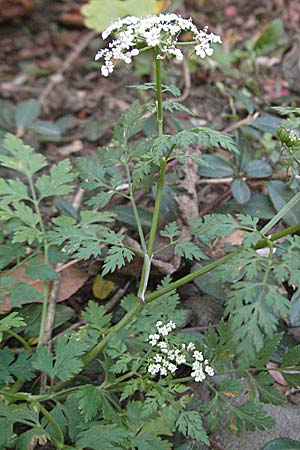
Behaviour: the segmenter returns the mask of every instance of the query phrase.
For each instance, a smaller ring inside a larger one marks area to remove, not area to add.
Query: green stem
[[[9,330],[5,330],[6,333],[13,337],[21,343],[24,347],[32,356],[33,352],[30,346],[26,340],[21,336],[17,333],[10,329]]]
[[[155,54],[155,63],[156,85],[156,94],[157,98],[156,103],[157,114],[158,136],[161,136],[163,133],[163,112],[162,91],[162,87],[161,66],[161,61],[162,60],[158,59],[159,51],[160,50],[156,49]]]
[[[64,436],[60,427],[53,417],[47,410],[45,407],[40,404],[39,405],[40,411],[50,424],[52,425],[58,436],[58,440],[56,439],[55,439],[58,446],[58,448],[62,449],[64,446]]]
[[[261,232],[262,234],[266,234],[268,231],[272,229],[274,225],[275,225],[284,217],[287,212],[297,204],[300,199],[300,192],[298,192],[273,218],[273,219],[268,222],[262,229]]]
[[[162,160],[159,172],[154,210],[152,220],[150,234],[147,251],[147,255],[145,255],[141,274],[141,278],[137,296],[143,303],[145,300],[145,294],[147,289],[151,267],[151,262],[153,254],[153,249],[158,225],[161,201],[164,183],[166,168],[168,158],[164,157]],[[157,120],[157,132],[158,136],[162,136],[163,132],[163,110],[162,89],[161,66],[161,61],[158,57],[159,51],[157,48],[155,51],[155,63],[156,85],[156,92],[157,100],[156,98]]]
[[[235,251],[226,255],[223,257],[211,263],[172,283],[157,290],[146,297],[146,303],[149,303],[177,288],[187,283],[192,281],[200,276],[205,274],[220,266],[228,261],[238,254],[242,249],[241,247]],[[103,351],[109,341],[110,334],[113,333],[119,332],[128,325],[131,321],[143,308],[145,304],[138,302],[138,298],[131,310],[127,312],[119,322],[111,328],[108,334],[91,350],[82,359],[84,366],[85,366],[95,359],[100,352]],[[271,241],[275,241],[280,238],[290,235],[300,230],[300,224],[298,224],[274,234],[270,239]],[[260,240],[254,247],[254,249],[260,249],[268,246],[265,240]],[[55,387],[56,392],[63,387],[64,383],[58,383]]]
[[[140,218],[136,204],[135,200],[134,195],[131,177],[129,168],[128,163],[126,160],[125,164],[126,168],[126,172],[128,180],[130,191],[130,199],[135,219],[138,230],[139,235],[142,248],[144,253],[146,253],[147,252],[147,248],[143,231]]]
[[[155,300],[161,296],[166,294],[182,286],[183,285],[191,282],[195,279],[205,274],[222,265],[231,259],[239,253],[242,249],[242,247],[232,252],[217,260],[212,262],[201,268],[181,278],[174,282],[169,284],[158,290],[152,293],[146,297],[145,302],[149,303]],[[275,241],[280,238],[287,236],[296,232],[300,230],[300,224],[297,224],[279,232],[271,236],[270,240]],[[268,246],[265,240],[260,240],[254,247],[255,250]]]

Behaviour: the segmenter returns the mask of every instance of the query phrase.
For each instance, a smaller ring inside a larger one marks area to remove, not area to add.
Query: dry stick
[[[53,325],[55,316],[56,304],[57,296],[59,291],[61,279],[58,279],[53,282],[48,302],[47,314],[45,324],[45,328],[43,338],[43,345],[44,345],[51,349],[51,338],[53,329]],[[82,188],[79,188],[74,198],[72,205],[76,211],[80,208],[80,205],[83,197],[84,191]],[[47,386],[47,377],[46,373],[42,373],[41,378],[40,393],[42,393],[46,390]],[[55,270],[57,274],[62,269],[63,265],[62,263],[57,263]]]
[[[93,31],[88,33],[84,36],[82,40],[74,49],[69,56],[62,65],[60,69],[53,75],[50,78],[49,82],[43,90],[38,99],[40,103],[44,103],[46,98],[52,90],[54,86],[62,81],[62,76],[69,68],[76,59],[80,54],[89,44],[92,39],[98,35]]]
[[[234,130],[235,129],[241,128],[243,126],[251,124],[259,115],[259,113],[257,112],[252,115],[249,115],[245,118],[239,121],[234,123],[235,124],[230,125],[223,130],[224,133],[228,133]]]

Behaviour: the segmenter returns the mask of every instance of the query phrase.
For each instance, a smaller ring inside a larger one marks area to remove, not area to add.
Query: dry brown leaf
[[[191,160],[187,159],[182,169],[185,174],[184,178],[178,185],[186,190],[188,194],[180,195],[181,196],[174,195],[174,197],[178,203],[179,208],[181,213],[181,216],[185,223],[188,223],[191,218],[199,216],[198,200],[197,191],[197,183],[199,177],[197,173],[197,164]]]
[[[83,286],[87,280],[89,276],[86,272],[73,266],[70,266],[61,272],[61,279],[57,297],[57,302],[61,302],[67,299]],[[35,289],[41,293],[43,293],[44,287],[44,283],[37,279],[33,280],[29,279],[25,272],[25,266],[20,266],[14,270],[9,273],[9,275],[18,279],[18,282],[24,282],[35,288]],[[0,305],[0,314],[4,314],[8,312],[13,308],[10,302],[10,295],[8,294]],[[6,272],[4,270],[3,274],[4,276]],[[38,301],[42,303],[42,300]]]
[[[2,22],[18,18],[23,16],[27,14],[33,9],[33,5],[31,1],[27,0],[0,0],[0,22]]]

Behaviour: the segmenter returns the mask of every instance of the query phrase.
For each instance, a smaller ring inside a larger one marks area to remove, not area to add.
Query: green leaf
[[[40,154],[35,153],[33,148],[23,143],[22,140],[13,135],[14,134],[7,133],[4,139],[3,146],[12,157],[0,154],[0,164],[8,168],[18,171],[27,175],[32,175],[40,170],[46,166],[47,166],[47,162],[44,156]]]
[[[96,417],[99,412],[101,412],[103,404],[103,394],[96,386],[92,385],[85,385],[80,387],[76,395],[79,401],[79,410],[83,413],[85,422],[89,422]]]
[[[283,23],[281,19],[274,19],[261,34],[256,41],[253,48],[255,52],[259,54],[263,54],[269,51],[278,45],[283,37],[284,33]]]
[[[230,378],[226,379],[220,383],[219,387],[219,391],[221,392],[228,397],[235,397],[239,395],[243,392],[245,388],[244,384],[241,380]]]
[[[277,212],[285,206],[288,202],[296,193],[288,187],[286,183],[278,180],[273,180],[268,182],[268,189],[269,195],[274,206]],[[283,220],[288,226],[294,225],[300,223],[300,214],[299,205],[297,205],[291,209],[284,215]]]
[[[300,361],[300,346],[296,346],[286,350],[283,356],[281,364],[282,374],[289,386],[297,387],[300,383],[300,375],[299,371]],[[295,365],[299,369],[295,371]]]
[[[244,180],[240,179],[234,179],[231,185],[231,190],[234,198],[239,204],[243,204],[247,203],[250,199],[251,195],[251,191],[247,184]]]
[[[108,250],[108,253],[104,261],[103,269],[102,272],[102,276],[104,276],[108,273],[110,272],[114,272],[116,269],[120,269],[122,267],[126,264],[126,259],[129,263],[133,258],[135,254],[130,250],[124,247],[120,247],[114,246]]]
[[[276,136],[278,128],[280,127],[282,123],[282,119],[279,118],[275,116],[264,116],[256,118],[252,123],[251,121],[251,127],[270,134],[274,136]]]
[[[285,400],[284,396],[282,396],[277,388],[273,385],[274,381],[273,377],[270,374],[261,372],[250,380],[253,382],[254,386],[257,390],[259,397],[260,402],[268,404],[279,405],[284,404]]]
[[[8,242],[7,244],[0,245],[0,271],[11,263],[15,262],[17,260],[21,260],[21,258],[25,256],[26,250],[24,247],[19,244],[13,244]]]
[[[25,270],[26,274],[29,278],[33,280],[36,278],[43,281],[49,281],[61,279],[59,275],[49,264],[45,264],[42,259],[37,257],[32,259],[26,263]]]
[[[99,305],[95,302],[93,301],[89,301],[88,305],[82,313],[82,317],[94,328],[100,331],[102,331],[107,328],[107,327],[110,323],[112,316],[112,314],[107,314],[103,305]]]
[[[80,358],[85,352],[90,345],[77,339],[75,335],[68,336],[64,335],[58,339],[55,348],[55,357],[51,354],[47,348],[41,347],[37,350],[33,364],[36,369],[47,373],[52,378],[57,377],[62,381],[66,381],[70,379],[81,370],[83,363]]]
[[[230,426],[232,431],[239,436],[242,431],[254,431],[257,429],[261,431],[268,429],[273,427],[275,423],[273,418],[267,415],[263,408],[260,404],[254,403],[248,401],[241,405],[236,405],[232,403],[228,404],[230,412]]]
[[[179,432],[188,437],[204,443],[209,445],[209,440],[207,435],[203,427],[200,415],[197,411],[181,411],[180,415],[176,422],[176,426]]]
[[[194,244],[191,241],[183,240],[182,241],[176,244],[174,249],[174,253],[189,260],[194,260],[192,259],[200,260],[204,260],[209,258],[201,251],[201,250],[198,246]]]
[[[85,127],[84,130],[84,135],[89,141],[94,142],[101,138],[106,132],[107,130],[107,126],[105,122],[97,121],[89,121]]]
[[[225,159],[215,155],[206,154],[202,156],[203,160],[208,163],[209,167],[199,167],[198,172],[200,176],[214,178],[231,177],[233,174],[233,168],[231,164]]]
[[[62,196],[70,193],[74,188],[67,183],[72,182],[74,177],[71,171],[71,166],[69,160],[65,159],[57,164],[53,165],[50,170],[50,175],[43,175],[38,178],[36,182],[36,186],[38,189],[40,194],[40,198],[52,196]]]
[[[164,229],[160,231],[160,235],[164,237],[166,237],[170,239],[170,242],[173,242],[174,238],[175,237],[179,235],[180,235],[180,230],[179,232],[178,226],[176,222],[172,222],[168,224],[167,224]]]
[[[10,302],[13,306],[20,307],[22,304],[35,302],[41,300],[43,296],[39,291],[32,286],[24,282],[20,282],[15,286],[11,292],[10,297]]]
[[[11,383],[15,380],[13,378],[12,376],[11,365],[14,359],[14,357],[11,351],[8,347],[4,347],[6,348],[0,349],[0,385]]]
[[[246,173],[249,177],[256,178],[263,178],[271,176],[273,172],[272,168],[266,161],[262,160],[253,160],[248,163],[245,168]]]
[[[300,448],[300,441],[296,441],[287,437],[281,437],[268,442],[263,448],[262,450],[299,450]]]
[[[5,181],[4,179],[0,179],[0,191],[1,199],[3,198],[4,201],[9,203],[14,202],[16,202],[22,200],[27,200],[29,199],[27,187],[21,180],[9,180]]]
[[[29,128],[33,131],[40,135],[41,135],[47,138],[58,137],[60,137],[61,133],[60,128],[54,123],[49,121],[45,121],[37,120],[35,122],[31,124]]]
[[[96,450],[116,450],[119,446],[124,448],[125,443],[127,438],[129,437],[129,433],[123,428],[110,424],[99,423],[91,425],[87,430],[80,432],[76,441],[76,447],[89,448]]]
[[[93,29],[98,32],[103,31],[106,27],[119,18],[122,18],[128,15],[135,15],[140,17],[154,14],[158,12],[157,4],[157,0],[147,0],[147,2],[141,2],[138,0],[128,0],[124,1],[120,0],[90,0],[87,4],[83,6],[81,10],[85,18],[85,22],[86,26]]]
[[[37,100],[33,99],[29,99],[19,103],[15,112],[15,122],[17,129],[25,128],[32,124],[37,118],[40,115],[41,111],[41,105]]]
[[[0,342],[2,341],[3,335],[4,332],[14,327],[19,328],[17,327],[25,326],[26,324],[23,318],[18,316],[19,312],[14,312],[12,313],[11,313],[7,316],[1,319],[0,320]]]
[[[0,421],[0,445],[4,447],[1,448],[6,448],[7,445],[8,447],[9,442],[11,439],[13,435],[13,423],[9,420],[5,418],[1,418]]]

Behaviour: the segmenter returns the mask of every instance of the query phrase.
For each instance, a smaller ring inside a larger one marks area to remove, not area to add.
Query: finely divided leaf
[[[104,261],[102,276],[106,276],[105,275],[110,272],[115,272],[116,268],[120,269],[122,267],[126,264],[126,259],[129,263],[133,258],[135,254],[130,250],[124,247],[120,247],[114,246],[108,250],[108,254]]]
[[[71,166],[69,160],[66,159],[56,164],[51,167],[49,175],[44,175],[40,176],[36,182],[36,186],[38,189],[40,194],[40,198],[43,198],[53,196],[61,196],[65,195],[69,193],[74,189],[68,183],[72,182],[74,177],[71,172]]]

